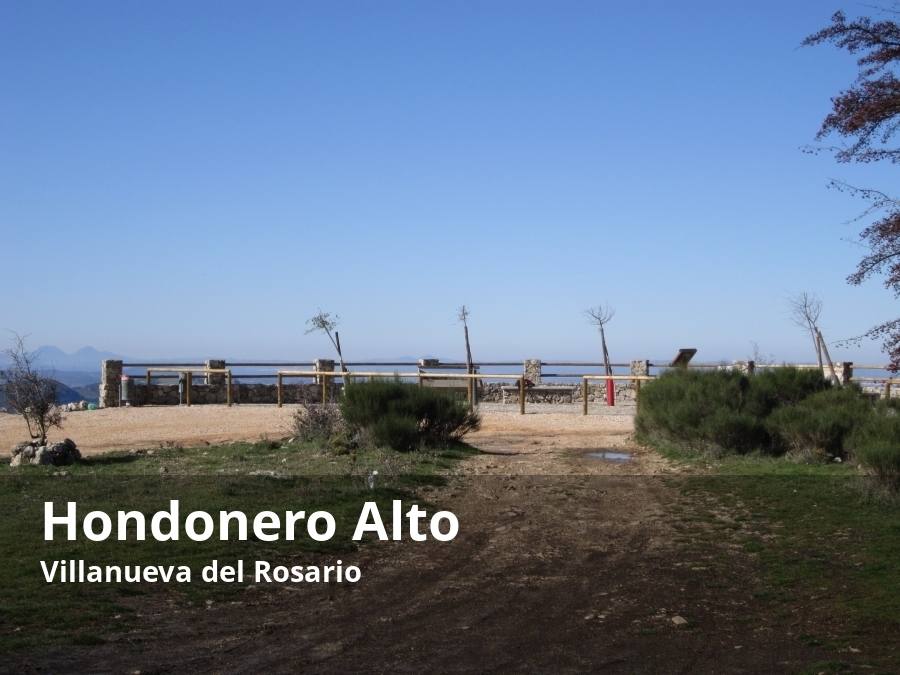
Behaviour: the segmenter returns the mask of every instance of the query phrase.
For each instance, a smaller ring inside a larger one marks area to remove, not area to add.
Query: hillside
[[[84,400],[91,402],[97,402],[99,384],[87,385],[74,388],[70,387],[57,381],[57,403],[62,404]],[[4,388],[0,385],[0,408],[7,408],[7,401]]]

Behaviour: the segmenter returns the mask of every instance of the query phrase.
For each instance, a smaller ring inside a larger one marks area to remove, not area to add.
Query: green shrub
[[[418,449],[422,443],[418,422],[414,417],[401,415],[389,415],[380,419],[374,420],[367,430],[376,446],[390,448],[402,452],[410,452]]]
[[[341,409],[345,421],[351,429],[370,435],[376,444],[407,452],[422,446],[440,446],[459,439],[465,434],[478,428],[480,423],[478,415],[443,391],[436,389],[403,383],[397,380],[374,380],[367,382],[348,385],[341,401]]]
[[[900,413],[893,401],[880,404],[867,419],[852,432],[847,440],[847,446],[851,453],[858,461],[871,470],[878,481],[892,491],[900,491]]]
[[[709,440],[703,429],[704,422],[713,415],[722,411],[738,412],[742,398],[749,385],[748,378],[735,371],[721,371],[703,372],[687,370],[672,370],[644,386],[640,394],[640,405],[635,424],[640,435],[686,443],[692,445]]]
[[[766,447],[770,444],[770,438],[763,423],[758,418],[745,413],[721,409],[704,419],[700,428],[703,438],[714,448],[719,451],[731,451],[743,454]]]
[[[831,384],[818,369],[802,369],[785,367],[765,369],[750,377],[750,386],[744,401],[743,411],[758,418],[765,418],[778,408],[789,405],[794,405],[814,394],[830,388]]]
[[[649,441],[658,440],[718,454],[759,451],[778,455],[792,448],[841,454],[844,437],[866,413],[866,401],[857,389],[833,389],[817,369],[776,368],[748,376],[734,370],[671,370],[641,390],[636,426],[639,437]]]
[[[773,412],[766,421],[770,434],[781,442],[786,449],[801,455],[815,457],[839,457],[845,455],[844,446],[845,439],[870,416],[872,407],[857,387],[845,387],[837,389],[827,389],[814,394],[793,405],[781,407]]]

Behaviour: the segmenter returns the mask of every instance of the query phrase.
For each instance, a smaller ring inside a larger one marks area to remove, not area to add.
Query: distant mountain
[[[49,369],[43,372],[60,382],[70,387],[75,388],[87,385],[99,384],[100,376],[100,365],[88,371],[66,371],[53,369]]]
[[[123,358],[111,352],[98,351],[92,347],[84,347],[70,354],[63,351],[56,346],[46,345],[34,350],[36,358],[35,366],[43,370],[78,371],[99,371],[100,362],[105,359]],[[9,361],[5,354],[0,353],[0,365],[7,365]]]
[[[123,357],[110,352],[100,351],[90,346],[84,347],[71,354],[65,352],[54,346],[42,346],[36,350],[37,361],[36,365],[42,369],[64,371],[80,371],[99,372],[100,362],[105,359],[119,359]]]

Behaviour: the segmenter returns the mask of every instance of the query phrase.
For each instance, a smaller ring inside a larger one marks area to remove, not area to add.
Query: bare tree
[[[336,329],[339,323],[340,317],[336,315],[332,315],[319,309],[317,313],[306,322],[310,327],[306,330],[306,334],[317,332],[324,332],[328,337],[337,352],[342,372],[348,372],[344,362],[340,342],[339,334]]]
[[[469,311],[464,304],[458,309],[458,320],[463,324],[466,353],[466,357],[467,373],[471,376],[475,371],[471,350],[469,337],[468,324]],[[472,405],[476,404],[478,392],[473,379],[469,379],[467,386]]]
[[[840,386],[841,382],[837,376],[833,362],[828,351],[827,346],[821,332],[818,327],[815,330],[819,346],[824,359],[824,361],[828,368],[829,378],[834,385]]]
[[[822,309],[822,301],[814,295],[805,291],[788,299],[788,303],[793,323],[802,329],[808,332],[812,340],[816,355],[819,368],[823,369],[823,359],[821,343],[818,336],[818,323]]]
[[[615,313],[614,309],[608,305],[599,305],[585,311],[590,323],[597,326],[601,337],[602,349],[606,375],[612,375],[612,369],[610,362],[605,333],[605,329],[614,317]]]
[[[4,352],[11,365],[0,373],[8,404],[14,412],[22,416],[26,423],[30,437],[41,445],[46,445],[48,431],[53,427],[62,428],[62,414],[56,404],[57,384],[53,379],[44,376],[35,367],[36,354],[27,350],[24,337],[14,333],[13,346]]]
[[[458,320],[463,324],[464,330],[464,335],[466,351],[466,356],[467,372],[471,374],[474,372],[474,367],[470,345],[468,325],[467,320],[470,314],[470,313],[466,306],[462,305],[458,311]]]

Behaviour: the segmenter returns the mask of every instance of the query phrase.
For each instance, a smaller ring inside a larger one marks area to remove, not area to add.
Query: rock
[[[26,464],[51,465],[60,466],[70,465],[81,459],[80,451],[71,439],[65,439],[64,441],[41,446],[35,441],[19,444],[12,449],[10,465],[15,466]]]
[[[671,622],[676,626],[685,626],[688,622],[686,619],[678,615],[672,617]]]
[[[31,464],[34,457],[38,446],[35,441],[17,444],[11,451],[11,457],[10,466],[18,466],[22,464]]]

